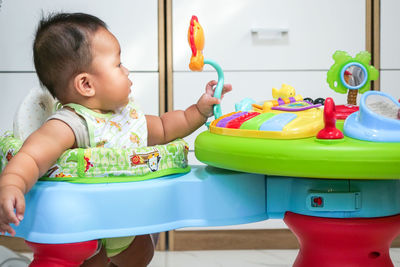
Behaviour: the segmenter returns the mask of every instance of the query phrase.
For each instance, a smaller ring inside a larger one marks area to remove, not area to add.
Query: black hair
[[[107,25],[100,19],[92,15],[81,13],[52,13],[46,17],[42,16],[36,31],[35,38],[33,45],[33,54],[35,69],[41,84],[47,88],[52,95],[61,101],[66,95],[66,90],[72,77],[79,73],[86,71],[90,68],[92,60],[92,55],[90,45],[92,37],[99,28],[107,28]]]

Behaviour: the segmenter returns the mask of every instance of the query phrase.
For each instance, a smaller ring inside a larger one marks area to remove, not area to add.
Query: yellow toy
[[[271,100],[265,101],[262,105],[258,104],[252,104],[253,108],[254,111],[263,112],[268,112],[274,107],[281,106],[279,105],[285,104],[289,104],[293,102],[300,101],[304,100],[303,99],[301,95],[296,95],[296,96],[289,98],[279,98],[276,100]]]
[[[281,89],[273,88],[272,89],[272,93],[273,99],[295,97],[296,95],[294,87],[291,86],[287,84],[282,84]]]

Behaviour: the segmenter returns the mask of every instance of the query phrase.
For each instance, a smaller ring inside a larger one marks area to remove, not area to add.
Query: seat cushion
[[[34,131],[38,129],[54,111],[56,100],[51,96],[49,92],[44,89],[38,88],[32,88],[19,107],[16,113],[14,118],[13,131],[15,137],[23,141]]]

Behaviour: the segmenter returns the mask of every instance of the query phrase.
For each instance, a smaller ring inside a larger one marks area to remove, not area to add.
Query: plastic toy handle
[[[223,84],[224,86],[224,75],[222,69],[219,64],[212,60],[206,59],[204,60],[204,64],[206,64],[210,65],[216,69],[218,76],[218,82],[214,92],[214,97],[221,99]],[[216,104],[213,108],[214,118],[217,119],[222,116],[221,106],[220,104]]]

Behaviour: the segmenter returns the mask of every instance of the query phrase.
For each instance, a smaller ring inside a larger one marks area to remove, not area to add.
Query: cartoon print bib
[[[76,104],[70,104],[64,105],[73,109],[86,120],[88,128],[90,143],[90,147],[120,148],[124,149],[142,147],[147,146],[147,128],[145,116],[131,101],[126,106],[115,113],[110,113],[104,114],[95,112],[83,106]]]

